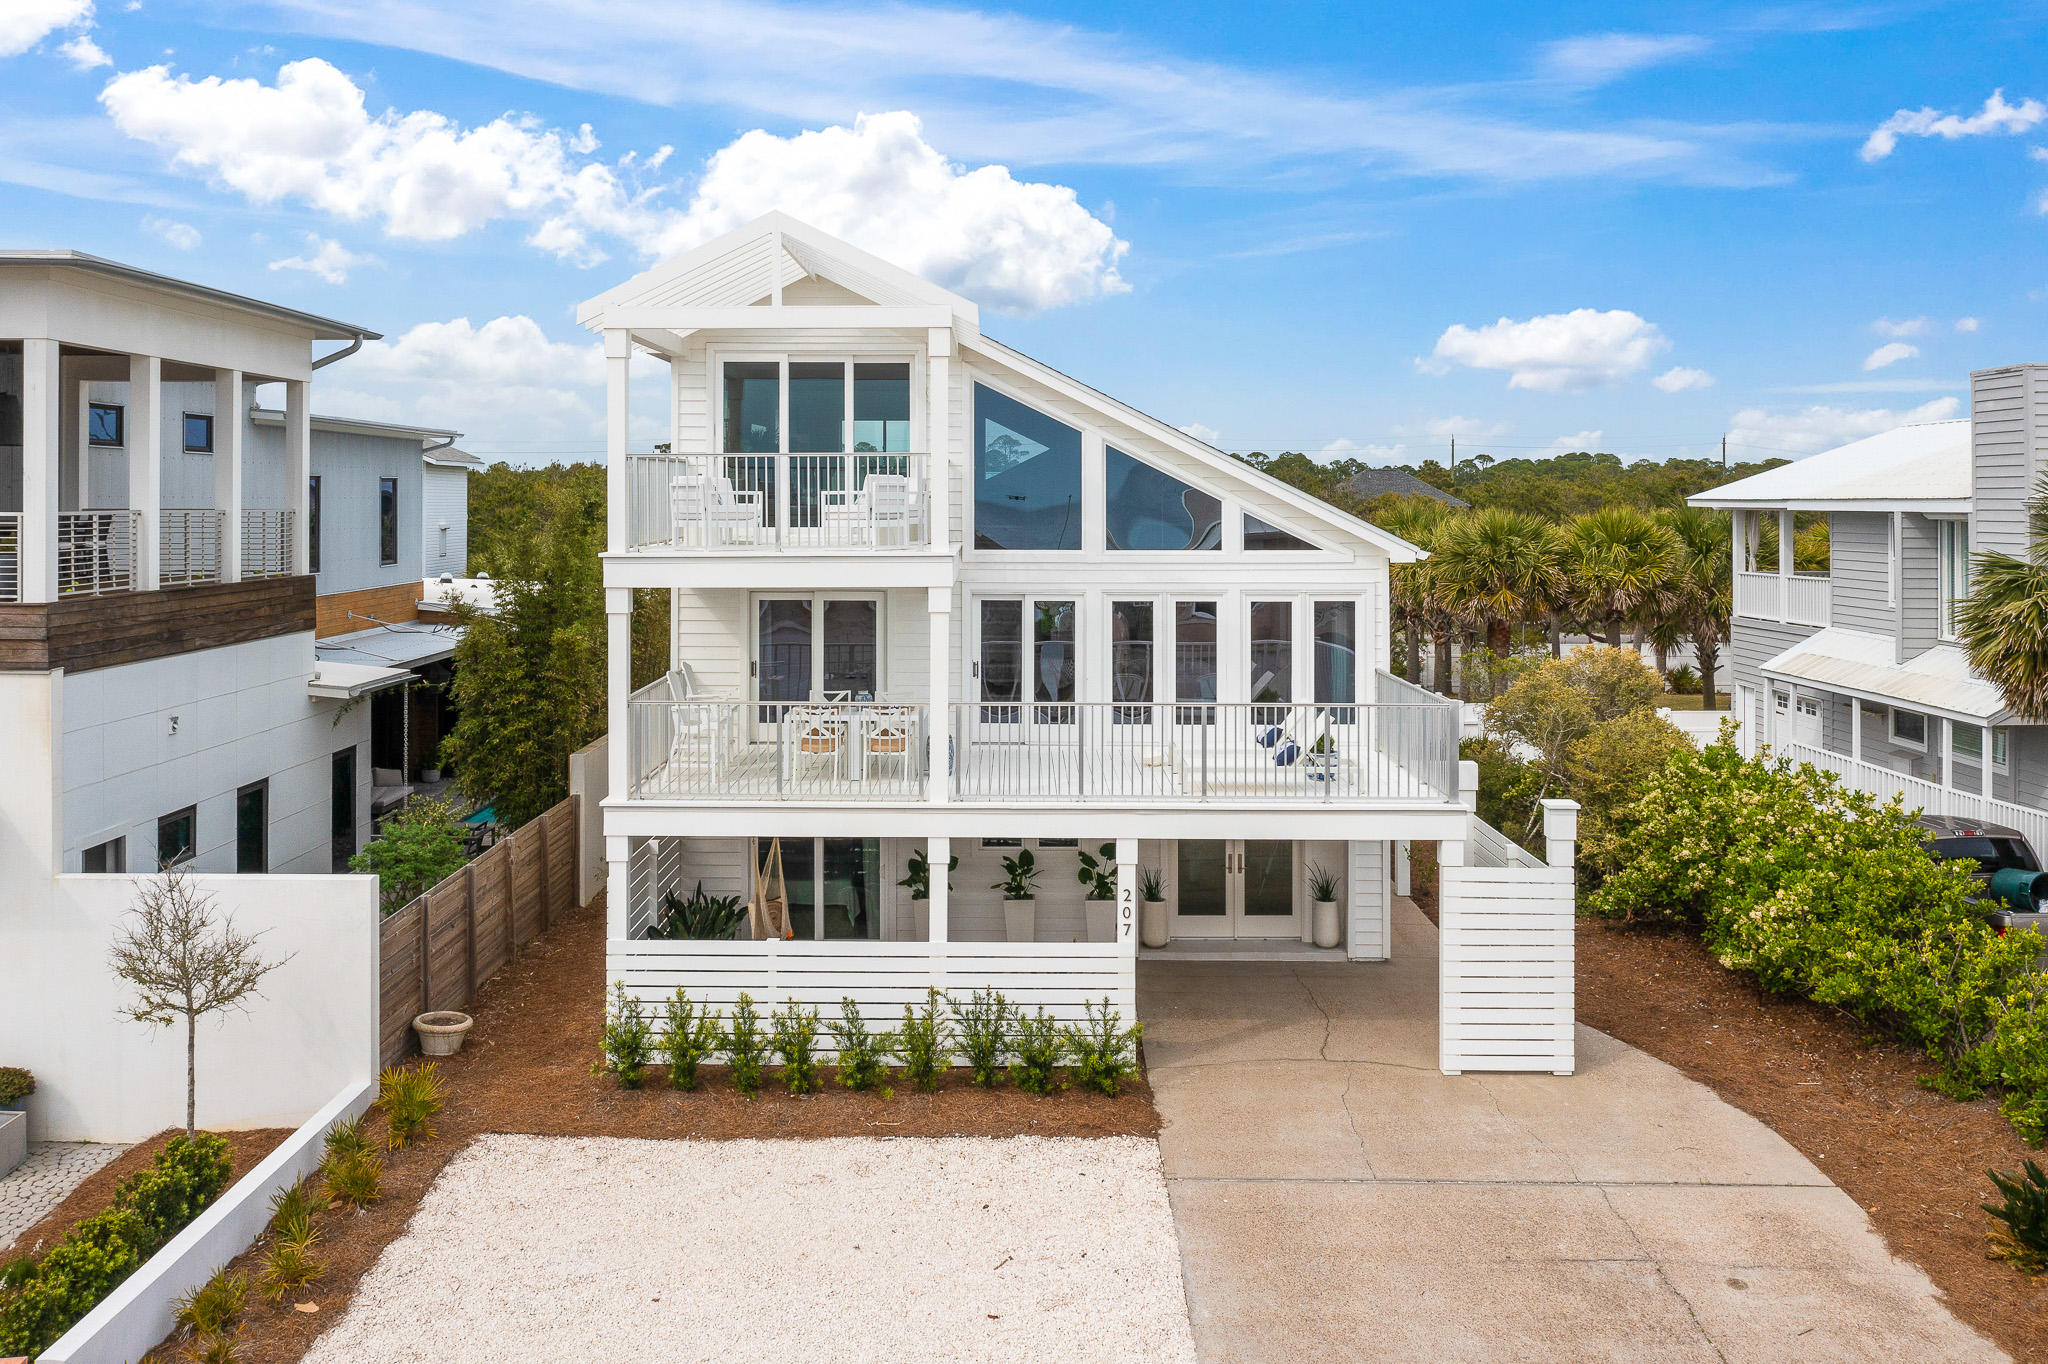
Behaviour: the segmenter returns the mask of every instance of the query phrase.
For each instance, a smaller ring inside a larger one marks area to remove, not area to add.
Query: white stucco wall
[[[266,977],[247,1010],[202,1020],[197,1034],[198,1121],[213,1129],[299,1125],[347,1083],[375,1076],[378,1026],[379,910],[374,876],[198,876],[193,880],[243,932],[260,932],[264,959],[291,958]],[[185,1032],[124,1021],[117,1012],[128,994],[106,963],[119,923],[132,907],[139,876],[65,876],[35,884],[11,880],[0,908],[0,962],[33,963],[33,970],[13,971],[0,995],[0,1053],[36,1074],[38,1089],[29,1102],[31,1140],[135,1141],[184,1121]]]

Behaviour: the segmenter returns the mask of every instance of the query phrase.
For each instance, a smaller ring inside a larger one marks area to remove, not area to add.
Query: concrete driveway
[[[1650,1056],[1581,1026],[1577,1076],[1440,1075],[1436,1068],[1436,930],[1405,900],[1397,909],[1395,960],[1381,964],[1141,963],[1138,987],[1151,1080],[1165,1125],[1161,1140],[1198,1351],[1203,1360],[1419,1360],[1434,1363],[1502,1360],[2000,1360],[2006,1356],[1949,1314],[1922,1272],[1890,1255],[1856,1204],[1772,1130]]]

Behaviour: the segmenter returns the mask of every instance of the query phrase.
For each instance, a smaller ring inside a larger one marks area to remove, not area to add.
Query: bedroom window
[[[1111,447],[1105,451],[1106,537],[1108,550],[1166,551],[1221,550],[1222,512],[1220,500]]]
[[[192,453],[212,453],[214,448],[214,418],[211,414],[183,413],[182,418],[182,434],[183,450]]]

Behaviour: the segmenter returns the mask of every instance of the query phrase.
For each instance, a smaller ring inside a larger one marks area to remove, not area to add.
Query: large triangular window
[[[1106,539],[1109,550],[1164,551],[1221,550],[1221,500],[1113,448],[1105,450]]]

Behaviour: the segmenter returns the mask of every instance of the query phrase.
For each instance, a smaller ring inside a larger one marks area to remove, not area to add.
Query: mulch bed
[[[21,1235],[6,1253],[6,1258],[27,1254],[42,1255],[80,1222],[110,1208],[118,1183],[148,1167],[159,1150],[172,1138],[183,1134],[183,1127],[166,1130],[133,1146],[87,1178],[41,1220]],[[293,1131],[285,1127],[219,1133],[227,1140],[232,1168],[231,1180],[239,1178],[259,1163]]]
[[[1768,997],[1745,978],[1723,967],[1687,932],[1620,929],[1602,921],[1581,918],[1577,935],[1578,1020],[1663,1060],[1770,1126],[1817,1165],[1866,1211],[1894,1254],[1923,1268],[1957,1316],[2019,1359],[2048,1359],[2048,1278],[2029,1276],[1986,1256],[1988,1219],[1978,1205],[1993,1196],[1986,1169],[2012,1170],[2031,1154],[1989,1100],[1959,1104],[1920,1086],[1934,1068],[1923,1058],[1871,1037],[1865,1025],[1809,1002]]]
[[[599,1054],[604,989],[604,903],[574,911],[527,947],[516,961],[484,986],[470,1011],[475,1021],[461,1053],[438,1063],[448,1096],[432,1141],[385,1155],[381,1201],[362,1211],[330,1210],[316,1218],[321,1238],[314,1252],[326,1271],[310,1288],[273,1305],[252,1292],[236,1357],[245,1364],[297,1360],[345,1306],[357,1282],[398,1235],[447,1162],[480,1133],[710,1139],[870,1136],[1153,1136],[1160,1125],[1147,1083],[1134,1079],[1116,1099],[1070,1091],[1045,1099],[1007,1088],[978,1090],[955,1071],[929,1096],[898,1086],[892,1098],[840,1090],[827,1073],[826,1092],[798,1099],[767,1087],[751,1102],[731,1091],[724,1067],[703,1067],[701,1090],[687,1094],[668,1087],[662,1067],[651,1068],[646,1089],[628,1092],[589,1069]],[[261,1277],[261,1244],[233,1265],[254,1283]],[[167,1362],[180,1356],[168,1341],[149,1357]],[[382,1120],[373,1114],[370,1128],[381,1136]]]

